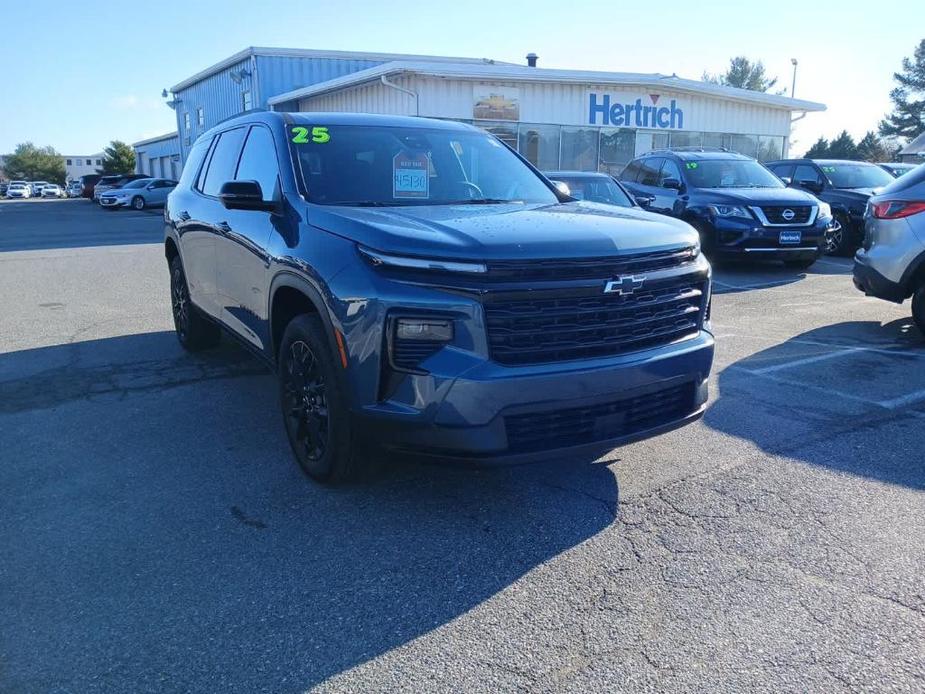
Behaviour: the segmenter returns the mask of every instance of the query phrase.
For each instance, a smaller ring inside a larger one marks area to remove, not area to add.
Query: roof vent
[[[526,58],[528,66],[533,68],[537,67],[537,62],[538,58],[537,54],[531,52],[527,54]]]

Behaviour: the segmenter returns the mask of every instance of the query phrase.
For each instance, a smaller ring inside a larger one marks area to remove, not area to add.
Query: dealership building
[[[634,156],[650,150],[671,147],[721,147],[764,160],[787,157],[792,123],[809,113],[826,110],[820,103],[723,86],[666,75],[540,68],[532,53],[523,65],[480,59],[288,49],[249,48],[173,86],[166,102],[176,113],[178,132],[135,144],[140,172],[166,176],[165,162],[175,164],[174,174],[198,135],[229,117],[257,108],[285,111],[344,111],[431,117],[472,123],[498,136],[542,169],[597,170],[618,173]]]

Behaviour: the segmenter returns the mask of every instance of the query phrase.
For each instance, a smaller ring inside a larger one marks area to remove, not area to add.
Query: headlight
[[[818,208],[818,218],[825,218],[832,216],[830,204],[820,201]]]
[[[360,246],[357,250],[375,266],[380,266],[416,270],[432,270],[463,273],[487,273],[487,266],[482,263],[463,262],[390,255],[381,253]]]
[[[710,209],[713,214],[718,217],[727,218],[739,217],[740,218],[751,219],[752,217],[750,213],[745,207],[739,206],[718,204],[720,205],[710,205]]]

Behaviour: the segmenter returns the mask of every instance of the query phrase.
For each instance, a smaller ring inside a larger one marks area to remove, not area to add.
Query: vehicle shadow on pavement
[[[742,359],[721,372],[718,379],[719,397],[707,412],[703,421],[715,430],[754,442],[764,451],[845,473],[918,489],[925,489],[925,468],[920,454],[925,415],[925,339],[908,318],[884,324],[872,321],[843,322],[802,333],[786,341]]]
[[[734,262],[713,261],[714,271],[714,291],[718,294],[729,294],[745,292],[777,286],[784,286],[799,282],[813,275],[851,275],[851,267],[828,258],[822,258],[807,269],[795,269],[774,261],[744,261]]]
[[[619,499],[616,478],[606,465],[574,460],[532,466],[468,469],[396,461],[361,484],[329,489],[307,481],[291,457],[277,407],[275,380],[258,362],[233,345],[195,357],[183,354],[171,332],[119,337],[0,355],[0,484],[6,500],[0,509],[0,594],[4,595],[4,682],[13,690],[302,691],[433,631],[491,599],[506,601],[504,590],[525,574],[591,538],[614,522]]]

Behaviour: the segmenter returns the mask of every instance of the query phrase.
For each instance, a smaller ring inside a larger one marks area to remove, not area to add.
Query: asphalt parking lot
[[[773,265],[718,268],[713,316],[718,337],[711,405],[704,419],[691,427],[614,451],[607,458],[495,469],[450,468],[398,460],[359,485],[332,490],[309,484],[292,461],[278,413],[273,377],[233,344],[195,358],[183,353],[172,334],[159,212],[106,212],[83,200],[0,204],[0,672],[0,692],[181,691],[705,691],[923,691],[925,685],[925,340],[912,325],[907,309],[864,297],[852,288],[848,259],[825,259],[804,274]]]

